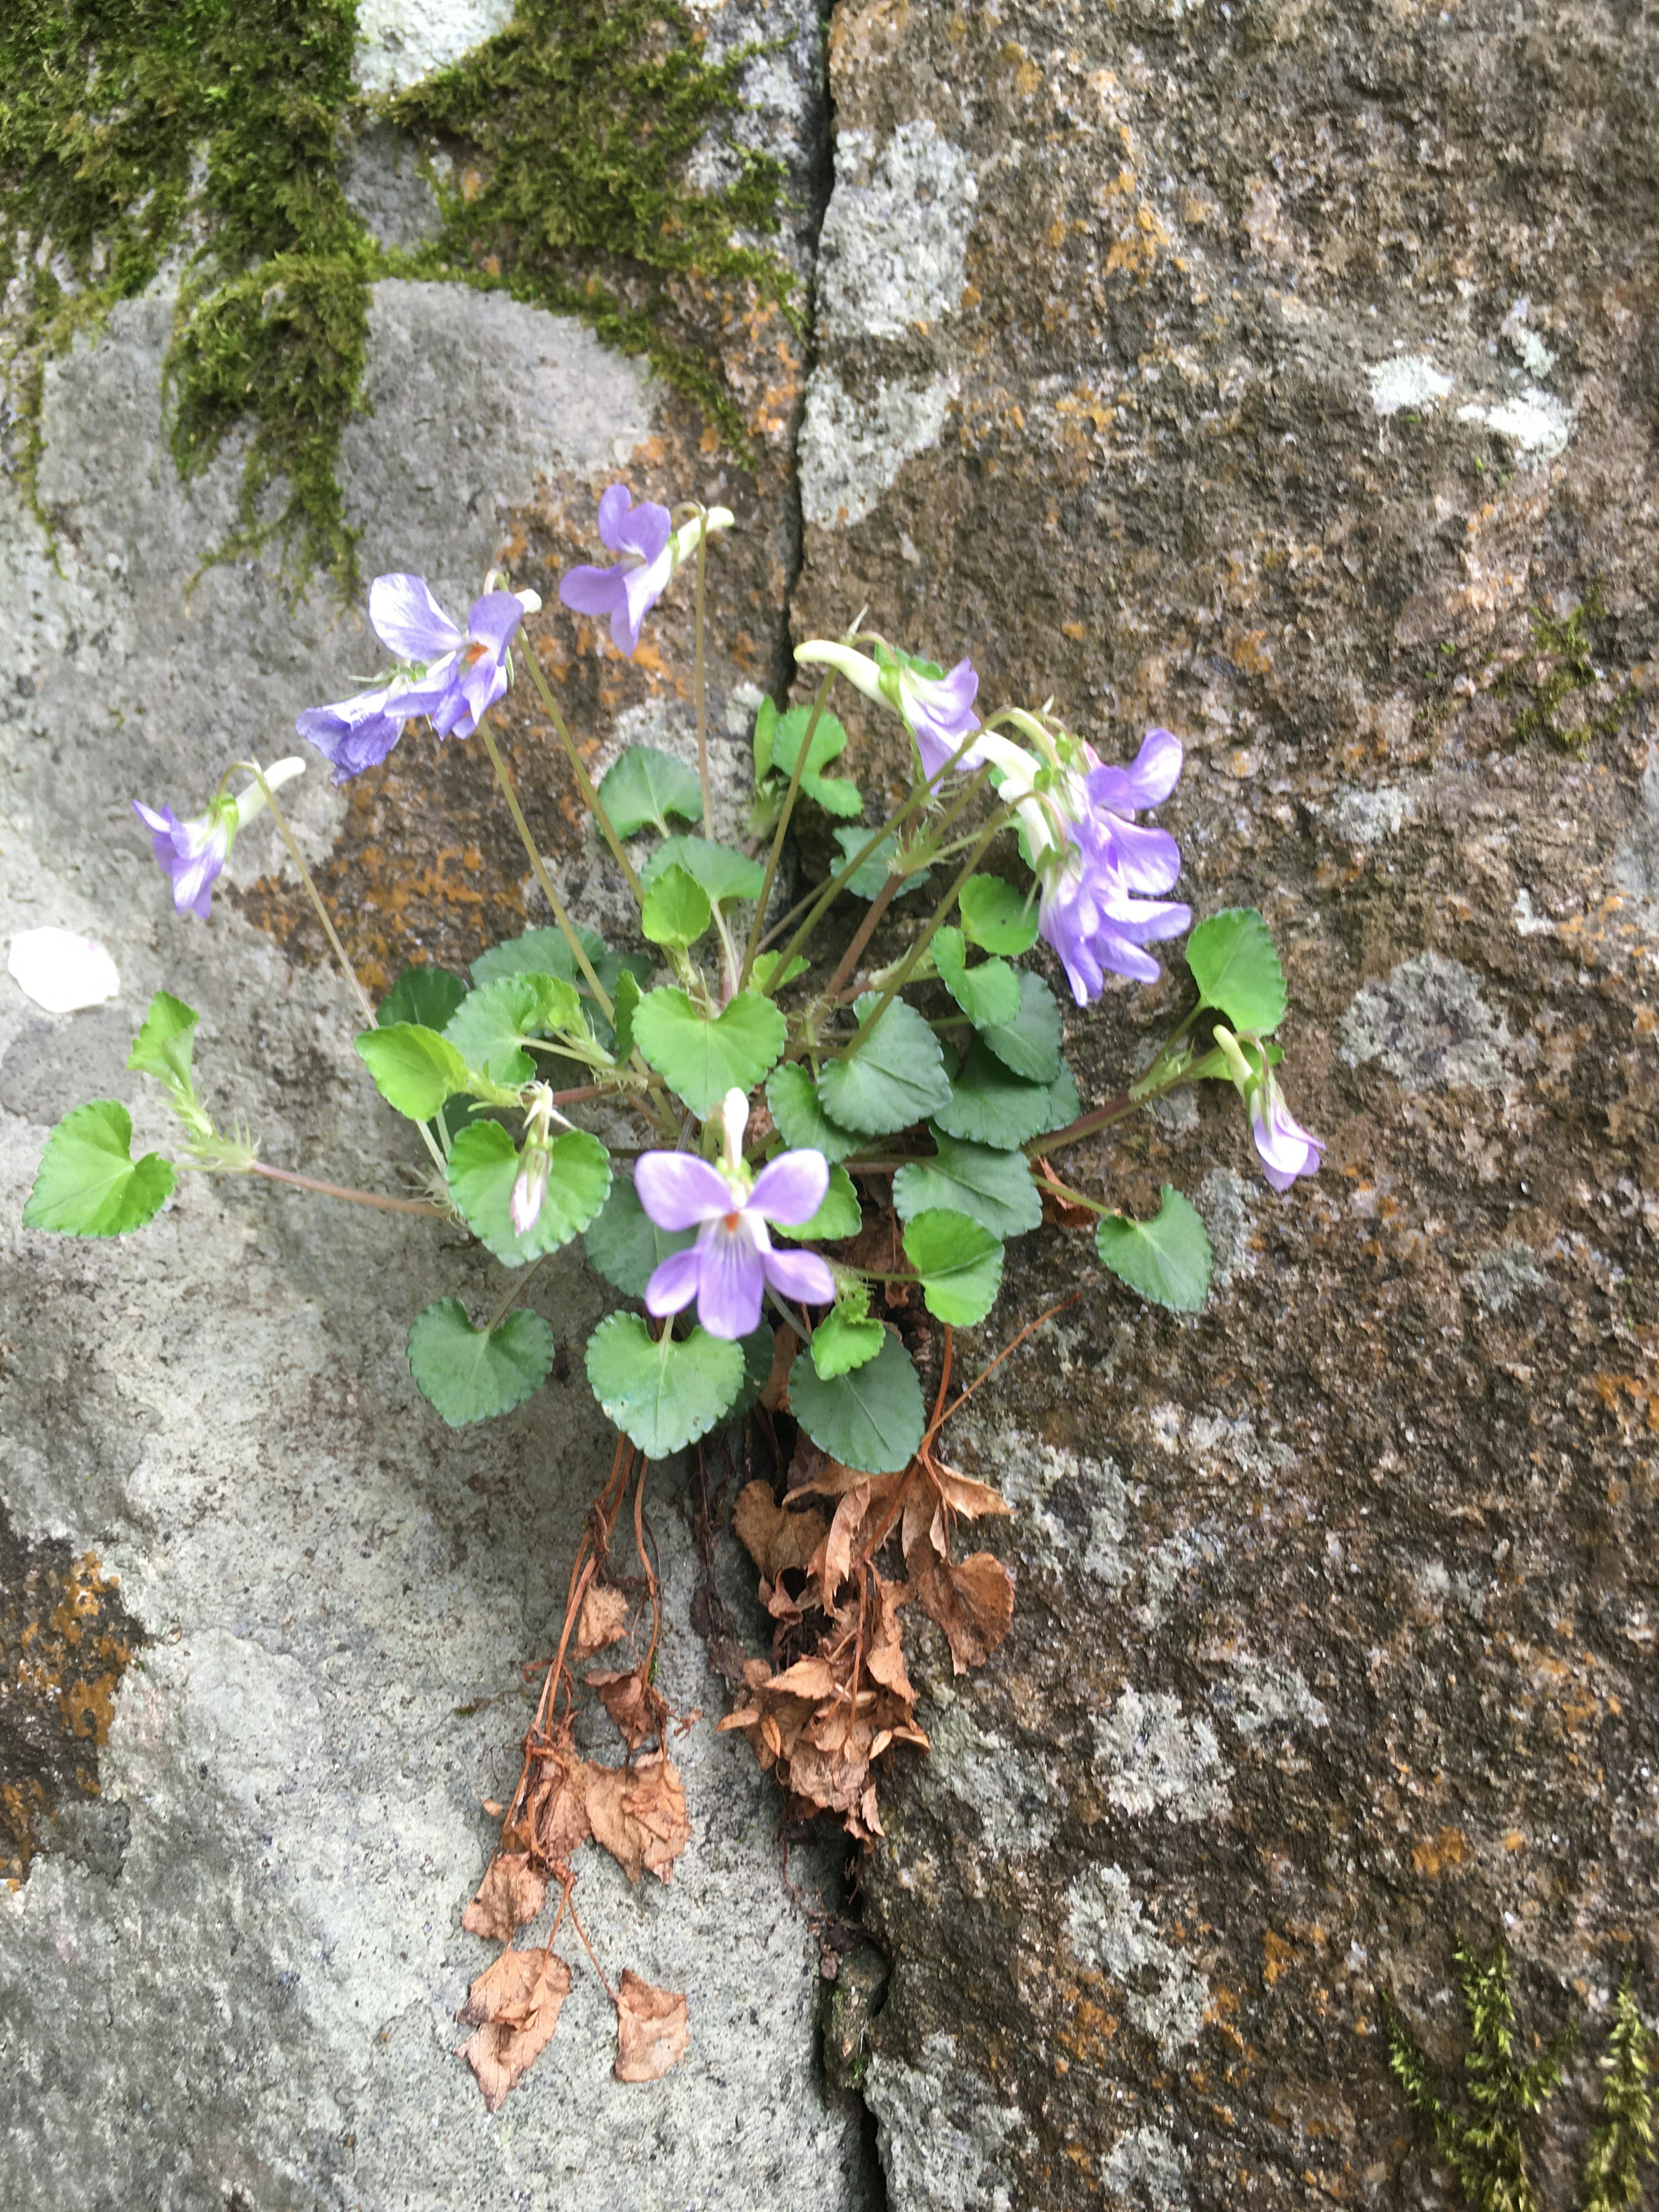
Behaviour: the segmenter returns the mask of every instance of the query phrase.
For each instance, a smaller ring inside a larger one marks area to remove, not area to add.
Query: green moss
[[[1616,730],[1620,718],[1615,709],[1564,728],[1558,720],[1558,710],[1569,696],[1594,684],[1598,678],[1585,624],[1603,618],[1607,611],[1598,583],[1592,583],[1583,601],[1565,617],[1557,620],[1544,607],[1531,610],[1530,619],[1536,651],[1550,662],[1542,676],[1530,686],[1530,702],[1516,719],[1515,736],[1524,742],[1540,736],[1581,759],[1586,756],[1593,737]]]
[[[1642,2189],[1641,2166],[1654,2160],[1653,2122],[1654,2089],[1650,2079],[1652,2038],[1638,2014],[1628,1972],[1619,1987],[1607,2050],[1599,2063],[1605,2079],[1601,2106],[1584,2166],[1582,2212],[1627,2212],[1638,2203]]]
[[[510,30],[432,82],[385,105],[402,122],[454,149],[456,184],[442,187],[443,235],[417,255],[383,253],[344,198],[339,171],[345,128],[364,112],[350,81],[356,0],[9,0],[0,30],[0,281],[16,283],[21,305],[7,371],[25,427],[22,471],[36,506],[44,364],[151,284],[171,258],[184,264],[167,373],[172,453],[185,477],[206,467],[234,431],[246,431],[240,523],[216,559],[276,543],[295,588],[319,568],[355,590],[355,549],[337,477],[340,436],[362,398],[369,287],[376,275],[395,272],[503,285],[522,299],[580,315],[613,344],[647,354],[667,380],[698,400],[742,451],[742,418],[704,338],[707,289],[738,284],[783,302],[791,281],[776,257],[734,237],[776,228],[781,165],[750,154],[727,188],[702,196],[683,188],[683,161],[712,122],[738,108],[743,53],[706,65],[695,25],[678,5],[602,7],[589,0],[525,0]]]

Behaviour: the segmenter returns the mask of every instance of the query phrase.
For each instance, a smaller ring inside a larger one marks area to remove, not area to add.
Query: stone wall
[[[1507,1936],[1527,2020],[1587,2021],[1568,2091],[1549,2108],[1540,2171],[1565,2203],[1609,1990],[1632,1961],[1659,1996],[1654,1307],[1659,769],[1650,756],[1659,428],[1654,17],[1584,2],[1431,10],[1176,0],[958,11],[933,0],[839,4],[829,39],[834,138],[808,365],[775,319],[722,340],[760,448],[750,478],[702,450],[702,425],[577,325],[487,295],[398,281],[377,291],[370,387],[343,458],[365,572],[419,568],[461,599],[494,558],[539,585],[585,556],[594,490],[719,495],[744,526],[716,567],[715,722],[734,789],[756,690],[867,603],[874,626],[924,651],[972,653],[990,700],[1051,695],[1104,750],[1155,719],[1189,749],[1169,813],[1187,858],[1185,896],[1261,904],[1286,956],[1297,1113],[1329,1140],[1324,1174],[1277,1200],[1227,1100],[1148,1121],[1117,1152],[1078,1160],[1137,1205],[1170,1179],[1200,1195],[1222,1263],[1207,1310],[1189,1322],[1139,1308],[1045,1230],[1002,1300],[984,1349],[1085,1285],[1083,1300],[1014,1357],[953,1443],[1013,1500],[1014,1632],[982,1674],[953,1680],[942,1647],[923,1652],[934,1745],[894,1795],[863,1913],[891,1965],[866,2027],[851,1982],[834,2020],[834,2071],[858,2080],[878,2128],[823,2077],[816,1948],[779,1864],[776,1798],[714,1723],[724,1694],[689,1623],[693,1559],[672,1500],[657,1529],[670,1565],[672,1694],[704,1711],[682,1753],[695,1828],[672,1887],[594,1870],[590,1933],[610,1963],[692,1992],[693,2050],[666,2084],[610,2081],[606,2006],[580,1970],[561,2033],[497,2121],[452,2057],[453,2013],[486,1948],[459,1931],[525,1719],[519,1663],[541,1652],[605,1450],[579,1364],[487,1431],[447,1432],[414,1395],[401,1359],[407,1316],[425,1298],[473,1284],[460,1243],[193,1181],[164,1219],[118,1247],[70,1247],[15,1226],[46,1125],[86,1095],[133,1095],[124,1048],[149,992],[165,982],[204,1012],[198,1054],[277,1159],[347,1181],[398,1142],[349,1047],[351,1009],[262,826],[210,930],[170,909],[126,808],[210,784],[230,750],[282,749],[295,708],[363,673],[363,633],[316,592],[296,611],[258,568],[185,582],[234,514],[235,455],[186,494],[161,434],[160,366],[171,315],[143,300],[48,376],[42,495],[52,541],[12,489],[0,526],[6,605],[0,932],[57,921],[94,931],[125,980],[107,1012],[48,1018],[0,989],[0,1558],[60,1585],[94,1552],[137,1644],[84,1782],[33,1818],[28,1878],[0,1897],[0,2049],[21,2204],[771,2206],[896,2210],[1450,2201],[1386,2077],[1379,2002],[1390,1986],[1443,2057],[1456,1934]],[[538,918],[474,748],[404,749],[385,775],[338,795],[308,776],[295,802],[349,944],[376,982],[410,940],[460,961]],[[598,758],[629,734],[688,743],[688,611],[667,602],[659,660],[631,669],[559,618],[544,649]],[[516,694],[506,733],[537,833],[577,896],[604,887],[574,791]],[[755,80],[772,144],[793,149],[809,259],[817,94],[809,10],[764,25],[789,40]],[[1175,1003],[1175,987],[1112,995],[1071,1039],[1086,1089],[1117,1089]],[[495,19],[364,8],[364,76],[398,82]],[[358,203],[418,234],[397,147],[366,143]],[[580,1345],[598,1292],[574,1264],[551,1291],[560,1342]],[[893,763],[889,736],[853,722],[866,781]]]

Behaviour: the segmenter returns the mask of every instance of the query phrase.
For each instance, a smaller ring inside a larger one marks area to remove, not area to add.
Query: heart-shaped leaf
[[[684,870],[700,885],[713,903],[757,898],[765,876],[762,863],[738,850],[699,836],[678,835],[666,838],[652,854],[640,877],[644,889],[648,892],[666,870],[676,866]]]
[[[622,754],[600,782],[597,795],[618,836],[625,838],[650,825],[667,836],[670,814],[689,822],[696,822],[702,815],[701,787],[696,770],[656,747],[633,744]]]
[[[466,1061],[453,1042],[437,1032],[413,1023],[398,1023],[358,1034],[354,1042],[381,1096],[397,1112],[416,1121],[430,1121],[449,1097],[468,1088],[469,1073]]]
[[[696,1231],[670,1232],[660,1230],[644,1212],[629,1173],[617,1173],[604,1207],[582,1233],[587,1259],[599,1274],[630,1297],[642,1297],[650,1276],[663,1260],[694,1242]]]
[[[791,1365],[788,1387],[791,1410],[811,1439],[830,1455],[861,1474],[897,1473],[908,1465],[926,1429],[926,1413],[921,1385],[913,1361],[896,1334],[884,1328],[884,1342],[874,1357],[827,1380],[817,1372],[810,1349],[802,1352]]]
[[[890,1001],[854,1056],[826,1062],[818,1076],[818,1096],[824,1110],[836,1122],[866,1133],[890,1133],[927,1118],[950,1103],[951,1089],[938,1039],[921,1015],[900,997]],[[871,991],[859,997],[853,1011],[861,1024],[879,1003],[879,994]]]
[[[1079,1103],[1075,1081],[1064,1066],[1054,1082],[1048,1085],[1026,1082],[1017,1077],[975,1036],[953,1082],[950,1101],[933,1116],[939,1127],[951,1136],[1003,1150],[1012,1150],[1048,1130],[1060,1127],[1078,1115]]]
[[[1027,1080],[1049,1085],[1059,1076],[1061,1066],[1062,1022],[1060,1009],[1051,990],[1040,978],[1026,970],[1018,975],[1019,1004],[1016,1018],[999,1024],[978,1025],[984,1042],[1010,1071]]]
[[[510,975],[528,973],[550,975],[588,994],[588,987],[562,929],[541,927],[493,946],[471,964],[470,971],[475,985],[482,985]],[[614,999],[621,973],[630,971],[641,984],[648,981],[653,964],[649,956],[613,953],[597,932],[577,923],[574,931],[607,995]]]
[[[972,878],[962,887],[957,903],[963,933],[969,941],[990,953],[1015,957],[1031,948],[1038,934],[1039,917],[1036,904],[998,877],[980,875]]]
[[[810,963],[804,956],[793,955],[781,975],[777,965],[783,957],[780,951],[770,951],[757,955],[751,971],[757,987],[768,991],[781,988],[807,971]]]
[[[195,1093],[192,1067],[193,1032],[200,1018],[193,1009],[162,990],[153,995],[143,1023],[133,1042],[126,1063],[128,1069],[149,1073],[172,1090],[189,1097]]]
[[[126,1108],[118,1101],[94,1101],[71,1110],[50,1133],[21,1219],[25,1227],[85,1237],[113,1237],[142,1226],[155,1216],[175,1188],[174,1169],[160,1153],[149,1152],[135,1163],[131,1158],[131,1121]]]
[[[1160,1211],[1150,1222],[1141,1223],[1117,1214],[1103,1217],[1097,1225],[1097,1247],[1102,1264],[1147,1300],[1176,1311],[1194,1311],[1203,1305],[1213,1268],[1212,1250],[1202,1219],[1189,1201],[1170,1184],[1162,1187]]]
[[[815,1328],[810,1346],[814,1367],[820,1379],[827,1382],[866,1364],[879,1353],[888,1335],[883,1322],[865,1316],[861,1317],[836,1307]]]
[[[448,1186],[452,1200],[469,1226],[491,1252],[507,1265],[519,1266],[561,1247],[592,1222],[610,1194],[611,1174],[609,1155],[599,1139],[585,1130],[567,1130],[551,1146],[549,1178],[538,1218],[522,1237],[513,1229],[508,1206],[520,1169],[520,1152],[509,1133],[496,1121],[481,1121],[471,1124],[455,1138],[448,1160]]]
[[[708,895],[685,869],[675,864],[658,873],[646,896],[641,910],[641,927],[643,934],[649,942],[684,949],[694,942],[711,926],[713,911]]]
[[[660,1459],[679,1450],[719,1425],[738,1399],[745,1381],[746,1358],[742,1343],[712,1336],[698,1327],[682,1342],[665,1334],[654,1340],[641,1316],[618,1312],[601,1323],[589,1340],[585,1360],[591,1388],[609,1419],[650,1459]]]
[[[441,1033],[467,994],[468,982],[441,967],[429,964],[410,964],[404,967],[378,1010],[378,1021],[382,1027],[411,1023]]]
[[[533,1062],[521,1047],[527,1039],[581,1025],[580,1002],[574,987],[559,977],[532,971],[510,975],[483,983],[467,995],[443,1032],[467,1065],[498,1085],[514,1087],[530,1080]]]
[[[767,1083],[767,1100],[775,1124],[789,1146],[817,1148],[833,1164],[854,1154],[867,1141],[862,1133],[844,1129],[823,1111],[810,1072],[797,1062],[775,1068]]]
[[[925,1304],[936,1318],[955,1326],[971,1327],[985,1318],[1001,1288],[1003,1243],[976,1221],[953,1211],[931,1210],[915,1216],[904,1228],[904,1250],[921,1279]]]
[[[775,1224],[773,1233],[799,1242],[838,1241],[858,1234],[862,1225],[862,1212],[855,1188],[846,1170],[839,1165],[832,1165],[826,1195],[817,1212],[805,1224],[794,1229]]]
[[[1201,923],[1187,941],[1187,957],[1205,1005],[1220,1012],[1235,1029],[1263,1036],[1277,1027],[1286,1012],[1287,993],[1282,966],[1271,934],[1260,912],[1253,908],[1235,908],[1220,911]]]
[[[886,882],[893,862],[898,853],[897,838],[890,836],[880,842],[848,879],[844,888],[866,901],[874,900]],[[871,832],[860,824],[840,827],[834,833],[842,852],[843,866],[866,846]],[[907,876],[894,897],[905,896],[927,882],[927,871],[925,867]]]
[[[705,1014],[678,988],[661,988],[643,996],[634,1017],[634,1040],[646,1058],[700,1119],[711,1115],[732,1087],[749,1091],[773,1066],[783,1049],[787,1031],[784,1016],[769,1000],[753,992],[738,993],[715,1018]]]
[[[909,1163],[896,1172],[893,1183],[894,1206],[901,1218],[908,1221],[930,1208],[948,1208],[977,1221],[994,1237],[1005,1239],[1036,1229],[1042,1220],[1042,1204],[1024,1154],[956,1139],[935,1123],[930,1130],[938,1150],[935,1159]]]
[[[854,818],[862,812],[862,799],[856,785],[848,779],[824,775],[823,769],[843,752],[848,738],[844,726],[833,713],[820,714],[800,779],[799,789],[830,812],[844,818]],[[801,704],[776,719],[770,730],[767,749],[767,769],[775,772],[782,785],[792,776],[811,716],[811,708]]]
[[[541,1316],[521,1310],[512,1313],[489,1332],[474,1328],[460,1300],[450,1297],[430,1304],[416,1316],[407,1337],[406,1357],[416,1385],[450,1426],[459,1427],[506,1413],[533,1394],[551,1367],[555,1347],[552,1329]]]
[[[966,962],[966,944],[962,930],[946,926],[936,931],[932,947],[935,967],[951,995],[978,1029],[1017,1022],[1021,1011],[1020,975],[1006,960],[993,958],[970,968]]]

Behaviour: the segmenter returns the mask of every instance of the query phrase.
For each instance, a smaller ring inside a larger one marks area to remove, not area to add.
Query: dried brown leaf
[[[799,1661],[761,1686],[763,1692],[817,1700],[832,1695],[838,1686],[836,1674],[823,1657],[811,1655]]]
[[[629,1602],[624,1592],[608,1586],[590,1585],[582,1601],[572,1654],[577,1661],[584,1661],[623,1637],[626,1630]]]
[[[462,1915],[462,1927],[469,1932],[494,1941],[509,1941],[517,1925],[535,1918],[545,1902],[547,1876],[532,1867],[527,1853],[496,1850],[478,1891]]]
[[[776,1504],[769,1485],[758,1480],[747,1485],[737,1498],[732,1514],[732,1527],[763,1576],[773,1583],[791,1569],[805,1569],[827,1532],[823,1516],[815,1511],[791,1512]]]
[[[538,1856],[550,1866],[567,1866],[573,1853],[592,1832],[584,1799],[584,1765],[572,1751],[547,1757],[529,1808],[528,1834]]]
[[[660,2080],[683,2057],[690,2043],[686,1995],[658,1988],[629,1970],[623,1971],[617,1999],[618,2049],[614,2069],[617,2079],[627,2083]]]
[[[571,1968],[550,1948],[519,1951],[509,1947],[470,1987],[468,2000],[457,2018],[477,2029],[462,2051],[474,2071],[489,2111],[495,2112],[555,2033],[562,2004],[572,1984]]]
[[[871,1503],[871,1484],[867,1479],[861,1480],[842,1498],[827,1535],[818,1573],[823,1601],[826,1607],[833,1607],[842,1584],[848,1576],[856,1539]]]
[[[675,1861],[690,1839],[690,1831],[681,1777],[672,1762],[660,1754],[641,1761],[632,1771],[587,1765],[583,1771],[584,1796],[593,1837],[616,1859],[632,1883],[637,1883],[643,1871],[651,1871],[665,1883],[670,1880]]]
[[[649,1681],[644,1666],[628,1672],[594,1671],[586,1676],[586,1684],[597,1691],[605,1711],[632,1752],[647,1738],[659,1735],[670,1711],[665,1699]]]
[[[969,1519],[993,1516],[1007,1517],[1012,1510],[1007,1502],[994,1487],[945,1468],[936,1469],[946,1501],[955,1511]]]
[[[958,1564],[944,1558],[928,1544],[921,1544],[908,1559],[920,1602],[944,1630],[951,1650],[954,1672],[959,1673],[984,1662],[1003,1640],[1012,1622],[1014,1598],[1013,1580],[1004,1565],[989,1553],[976,1553]]]

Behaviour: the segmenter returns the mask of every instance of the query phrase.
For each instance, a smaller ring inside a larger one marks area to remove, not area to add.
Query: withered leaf
[[[642,1871],[650,1870],[665,1883],[671,1879],[673,1864],[691,1836],[684,1790],[678,1768],[662,1754],[642,1759],[632,1771],[587,1765],[583,1774],[586,1808],[594,1838],[616,1859],[632,1883],[638,1883]]]
[[[802,1658],[762,1686],[764,1691],[816,1700],[832,1695],[837,1686],[836,1674],[823,1658],[812,1656]]]
[[[776,1504],[768,1483],[757,1480],[746,1485],[734,1503],[732,1528],[767,1579],[773,1582],[790,1569],[805,1570],[827,1532],[823,1516],[813,1510],[792,1513]]]
[[[592,1833],[583,1796],[583,1762],[568,1747],[563,1755],[550,1754],[544,1759],[541,1777],[535,1788],[529,1809],[529,1835],[539,1856],[550,1865],[568,1865],[571,1855]]]
[[[659,2080],[681,2059],[690,2044],[686,1995],[666,1990],[648,1983],[629,1969],[622,1973],[617,1996],[617,2054],[614,2069],[617,2079],[627,2083]]]
[[[462,2052],[474,2071],[489,2110],[496,2111],[554,2033],[562,2005],[572,1985],[571,1969],[550,1948],[519,1951],[509,1947],[471,1986],[467,2002],[458,2015],[460,2022],[477,2027]]]
[[[994,1487],[941,1467],[937,1470],[946,1502],[958,1513],[969,1519],[992,1516],[1008,1517],[1012,1510],[1007,1502]]]
[[[496,1850],[478,1891],[462,1915],[462,1927],[469,1932],[494,1941],[509,1940],[518,1924],[534,1919],[544,1904],[548,1883],[546,1875],[532,1868],[528,1853]]]
[[[919,1544],[908,1559],[919,1601],[945,1632],[951,1650],[955,1673],[983,1662],[1005,1638],[1012,1619],[1014,1595],[1012,1579],[1006,1566],[990,1553],[978,1553],[957,1564],[942,1556],[928,1544]]]
[[[826,1538],[819,1576],[823,1603],[832,1607],[842,1584],[849,1573],[856,1536],[870,1505],[871,1484],[865,1479],[842,1498]]]
[[[607,1713],[632,1752],[643,1740],[659,1732],[670,1711],[666,1701],[648,1680],[644,1666],[629,1672],[592,1672],[585,1677],[586,1683],[596,1690]]]
[[[629,1602],[623,1590],[592,1583],[584,1595],[574,1644],[573,1657],[582,1662],[620,1638],[625,1633]]]

